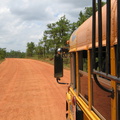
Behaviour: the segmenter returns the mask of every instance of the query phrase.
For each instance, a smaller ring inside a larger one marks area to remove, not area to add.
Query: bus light
[[[72,101],[73,105],[76,105],[76,98],[77,97],[73,96]]]

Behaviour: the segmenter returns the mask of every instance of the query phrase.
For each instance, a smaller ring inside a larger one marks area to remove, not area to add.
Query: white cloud
[[[52,22],[54,22],[58,20],[61,16],[66,15],[67,19],[69,19],[72,23],[73,21],[75,22],[77,21],[79,12],[86,6],[90,6],[91,5],[90,0],[1,0],[0,3],[0,48],[7,48],[8,51],[12,49],[13,50],[17,50],[26,51],[26,48],[27,42],[31,42],[32,41],[37,44],[38,42],[42,37],[44,30],[46,30],[46,25]]]

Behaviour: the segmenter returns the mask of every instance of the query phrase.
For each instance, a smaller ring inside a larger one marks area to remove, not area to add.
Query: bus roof
[[[82,25],[78,27],[78,29],[74,31],[70,38],[70,52],[78,51],[83,50],[91,49],[92,47],[92,17],[91,17],[85,21]],[[111,5],[112,5],[111,8],[111,46],[115,45],[117,42],[117,37],[116,39],[117,33],[117,17],[116,12],[117,14],[116,10],[117,12],[116,3],[117,1],[115,0],[110,1],[112,2]],[[102,9],[102,45],[105,46],[106,46],[106,5],[104,5]],[[98,12],[96,12],[96,47],[98,47]]]

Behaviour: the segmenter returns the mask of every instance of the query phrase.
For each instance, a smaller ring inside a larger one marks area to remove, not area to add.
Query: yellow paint
[[[91,74],[91,56],[90,58],[91,54],[89,49],[88,51],[88,96],[89,100],[88,98],[89,105],[89,109],[93,108],[92,107],[92,87]]]
[[[70,106],[72,97],[75,96],[77,100],[77,103],[84,113],[84,120],[99,120],[100,118],[96,115],[94,111],[92,111],[92,101],[93,103],[92,96],[92,88],[91,71],[91,54],[89,49],[93,48],[92,47],[92,17],[91,17],[81,25],[72,35],[70,39],[70,51],[68,52],[76,52],[76,74],[76,91],[72,89],[72,86],[70,89],[69,93],[67,93],[67,99],[69,108]],[[79,96],[80,89],[79,72],[79,63],[78,51],[82,51],[80,50],[87,50],[88,56],[88,104],[86,104],[84,100]],[[111,0],[111,13],[112,11],[111,18],[111,46],[113,46],[117,44],[117,37],[116,39],[117,33],[117,20],[116,7],[117,5],[116,0]],[[111,80],[111,86],[114,90],[114,99],[111,98],[111,120],[117,120],[117,87],[116,82]],[[106,5],[105,5],[102,10],[102,20],[103,18],[102,29],[103,33],[102,38],[102,45],[105,46],[106,46]],[[115,52],[115,47],[111,47],[111,75],[116,76],[116,69]],[[98,47],[98,14],[96,14],[96,47]],[[69,118],[72,120],[72,113],[70,113],[70,110],[68,110],[69,114]]]
[[[93,111],[89,109],[89,107],[82,98],[77,95],[71,87],[70,89],[70,93],[71,91],[72,96],[75,96],[77,101],[78,106],[81,108],[84,113],[84,114],[88,119],[89,120],[100,120],[100,119]],[[85,120],[86,120],[86,119],[85,118]]]
[[[88,49],[91,49],[92,45],[92,36],[91,38],[92,34],[92,17],[91,17],[87,19],[83,24],[79,26],[77,30],[74,31],[70,38],[70,51],[73,51],[74,48],[78,50],[76,51],[81,50],[85,50],[87,46]],[[111,31],[112,29],[111,35],[114,36],[114,39],[111,39],[112,46],[113,45],[117,44],[116,43],[116,41],[115,37],[116,39],[117,29],[117,7],[116,0],[111,0],[111,23],[112,21],[111,27]],[[102,7],[102,45],[105,46],[106,46],[106,5]],[[98,14],[96,14],[96,41],[98,41]],[[96,46],[98,47],[98,42],[96,42]]]
[[[117,120],[117,89],[116,82],[115,81],[111,81],[111,85],[114,90],[114,99],[111,99],[111,119],[113,120]],[[116,67],[115,54],[115,47],[111,47],[111,75],[115,76],[116,74],[116,68],[115,65]]]
[[[71,98],[71,96],[68,92],[66,95],[66,98],[67,96],[66,100],[68,103],[68,117],[69,119],[71,115],[70,110]]]
[[[76,83],[77,95],[79,94],[79,62],[78,59],[79,61],[78,56],[78,52],[76,52]]]
[[[83,114],[83,119],[85,120],[89,120],[85,114]]]

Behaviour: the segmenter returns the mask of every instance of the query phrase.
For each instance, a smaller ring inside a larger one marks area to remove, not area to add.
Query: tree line
[[[17,51],[11,50],[10,52],[6,52],[6,58],[25,58],[26,54],[25,52]]]
[[[6,48],[0,48],[0,60],[2,60],[6,58],[25,58],[26,54],[25,52],[16,51],[12,50],[9,52],[6,51]]]
[[[83,10],[85,11],[80,11],[77,22],[75,22],[71,23],[70,20],[67,19],[65,15],[60,18],[57,22],[53,23],[47,24],[47,30],[45,30],[43,35],[42,39],[40,39],[37,45],[33,42],[28,42],[27,44],[26,53],[24,52],[17,51],[11,50],[10,52],[6,52],[6,48],[0,48],[0,59],[9,58],[16,58],[33,57],[35,55],[39,57],[37,58],[44,57],[48,57],[53,56],[55,49],[65,46],[67,46],[66,42],[68,41],[72,33],[85,21],[91,16],[92,16],[92,7],[87,7]],[[98,10],[97,3],[96,5],[96,11]],[[102,2],[102,7],[105,3],[106,2]]]
[[[50,55],[53,55],[56,48],[62,47],[67,45],[66,43],[69,39],[72,33],[85,21],[91,16],[92,16],[92,7],[86,7],[84,11],[80,11],[78,18],[78,21],[76,22],[71,23],[70,20],[67,19],[65,15],[60,18],[57,22],[53,23],[47,24],[47,30],[44,31],[43,38],[39,40],[39,42],[36,46],[34,42],[27,43],[26,55],[29,57],[33,57],[31,56],[36,55],[39,57],[46,57]],[[96,5],[96,11],[98,10],[97,3]],[[105,3],[106,2],[102,2],[102,7]]]

